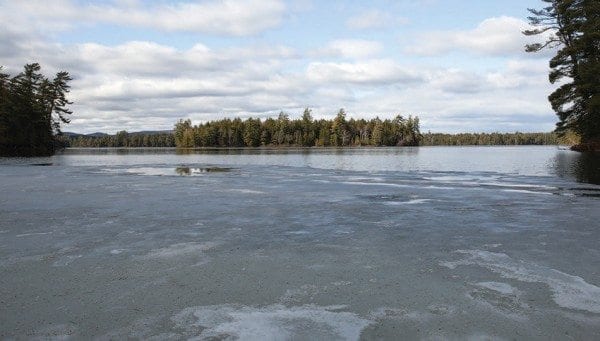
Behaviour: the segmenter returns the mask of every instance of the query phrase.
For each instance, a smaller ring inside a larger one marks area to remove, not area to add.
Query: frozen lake
[[[600,332],[600,156],[572,152],[551,147],[424,147],[420,148],[240,150],[206,151],[178,154],[173,150],[98,150],[74,149],[50,158],[0,159],[0,338],[117,339],[283,340],[428,339],[598,339]]]

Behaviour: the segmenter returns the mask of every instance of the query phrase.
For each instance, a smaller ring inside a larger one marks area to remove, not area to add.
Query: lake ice
[[[600,333],[600,194],[598,159],[550,147],[433,148],[332,149],[328,150],[230,150],[177,154],[173,151],[127,150],[116,151],[72,150],[48,159],[0,159],[0,338],[111,339],[135,338],[144,339],[342,340],[367,339],[595,339]]]

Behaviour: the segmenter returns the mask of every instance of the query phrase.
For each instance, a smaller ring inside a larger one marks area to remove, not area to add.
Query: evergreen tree
[[[302,142],[302,146],[315,146],[315,135],[313,129],[313,123],[312,112],[309,108],[305,108],[302,117],[301,124]]]
[[[345,117],[346,117],[346,113],[345,113],[344,109],[340,109],[338,113],[332,123],[331,132],[331,144],[335,146],[343,146],[347,145],[350,141],[349,137],[349,133]]]
[[[372,144],[376,146],[380,146],[383,145],[383,133],[384,135],[382,122],[377,116],[374,121],[372,137]]]
[[[261,142],[261,129],[260,131],[261,124],[260,119],[255,119],[249,118],[245,123],[243,138],[244,142],[246,146],[254,147],[258,147]]]
[[[184,138],[185,132],[192,129],[192,127],[191,120],[184,120],[180,119],[175,125],[174,132],[175,144],[176,142],[177,147],[191,147],[193,146],[186,144],[188,143],[184,143]],[[189,138],[188,137],[185,141],[185,142],[189,142]]]
[[[64,139],[58,138],[61,134],[60,123],[69,123],[68,115],[72,113],[67,106],[73,104],[65,98],[71,87],[67,84],[71,79],[67,72],[59,72],[53,80],[44,77],[40,72],[41,68],[38,63],[24,65],[24,71],[10,79],[8,74],[0,73],[0,155],[19,156],[51,155]]]
[[[557,132],[563,134],[568,130],[576,131],[581,137],[582,143],[590,148],[600,149],[600,2],[596,0],[542,0],[546,5],[543,9],[529,9],[531,15],[528,22],[536,28],[522,32],[528,36],[549,33],[550,35],[546,42],[526,45],[526,52],[537,52],[545,48],[558,48],[557,53],[550,61],[550,68],[549,81],[554,84],[562,79],[564,83],[549,96],[549,100],[553,109],[558,114]]]

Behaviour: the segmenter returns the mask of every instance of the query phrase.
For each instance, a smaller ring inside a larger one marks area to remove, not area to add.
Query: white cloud
[[[462,94],[475,93],[486,90],[488,87],[483,77],[474,73],[458,69],[450,69],[446,70],[442,70],[432,73],[430,77],[430,85],[434,88],[436,88],[448,93],[455,93]]]
[[[198,39],[194,46],[180,47],[148,41],[131,41],[114,46],[93,42],[70,44],[56,42],[52,34],[72,24],[84,31],[88,26],[80,22],[110,22],[169,30],[182,29],[236,35],[256,33],[267,27],[252,23],[264,13],[240,15],[239,26],[235,14],[217,28],[184,22],[171,27],[168,18],[176,18],[183,5],[171,5],[173,13],[157,13],[158,9],[166,8],[164,3],[145,9],[141,1],[110,3],[101,8],[119,8],[132,15],[127,24],[122,14],[108,13],[106,19],[95,19],[100,7],[66,0],[21,2],[0,0],[0,58],[10,74],[17,74],[25,62],[39,61],[48,76],[61,69],[68,70],[74,78],[69,99],[75,101],[72,124],[64,130],[82,132],[154,129],[170,129],[179,118],[191,118],[194,122],[236,116],[243,117],[273,115],[282,110],[299,115],[306,106],[312,107],[316,117],[332,117],[340,107],[345,107],[351,116],[370,117],[390,117],[398,113],[420,115],[424,130],[457,132],[467,130],[551,130],[555,119],[545,99],[552,88],[547,81],[547,62],[541,59],[523,57],[521,27],[517,19],[504,17],[488,19],[471,31],[425,33],[412,49],[420,53],[446,53],[456,49],[498,57],[483,70],[476,72],[466,67],[447,69],[436,65],[441,59],[423,59],[418,67],[395,58],[386,57],[382,43],[374,40],[349,39],[333,40],[314,53],[301,54],[302,48],[259,39],[226,38],[213,44],[215,37]],[[242,1],[210,1],[200,2],[218,7]],[[266,11],[274,26],[282,15],[277,11]],[[148,12],[164,18],[146,25]],[[33,25],[21,25],[25,19]],[[279,1],[264,1],[268,5]],[[200,15],[198,23],[205,22]]]
[[[376,59],[362,62],[352,63],[337,63],[331,62],[327,63],[319,62],[313,62],[308,65],[306,74],[308,79],[317,82],[350,83],[368,85],[384,85],[398,83],[412,83],[420,79],[419,74],[408,70],[392,60],[386,59]]]
[[[180,118],[190,118],[195,122],[234,116],[258,116],[273,115],[282,110],[298,115],[305,106],[313,107],[316,117],[331,117],[343,106],[353,117],[389,117],[398,113],[420,115],[425,130],[457,132],[467,130],[537,130],[541,121],[548,121],[544,129],[551,130],[554,119],[545,99],[549,90],[545,62],[538,59],[515,59],[487,72],[477,73],[470,70],[406,65],[390,59],[372,59],[350,62],[320,62],[302,58],[291,48],[284,46],[260,46],[213,49],[201,44],[185,50],[148,42],[131,42],[113,47],[96,44],[65,46],[49,44],[37,54],[46,74],[51,69],[63,68],[71,71],[75,79],[70,99],[75,102],[73,120],[66,130],[82,132],[154,129],[168,129]],[[304,70],[290,71],[290,65],[305,65]],[[16,50],[15,63],[23,59]],[[525,118],[537,122],[528,126]],[[69,52],[56,54],[56,50]],[[19,70],[9,69],[10,74]]]
[[[331,42],[325,47],[318,50],[314,55],[319,56],[338,57],[345,58],[358,59],[375,56],[383,50],[383,46],[380,42],[368,40],[356,39],[343,39],[339,40],[335,40]]]
[[[92,24],[97,23],[109,23],[127,26],[142,27],[168,31],[186,31],[239,36],[252,35],[277,26],[281,23],[286,10],[285,4],[280,0],[265,0],[257,1],[235,0],[212,0],[200,2],[193,2],[161,3],[150,6],[137,1],[116,2],[111,4],[96,5],[92,4],[83,4],[67,0],[46,1],[42,0],[31,0],[27,1],[11,2],[6,1],[0,4],[0,9],[19,18],[27,17],[27,22],[35,22],[37,26],[59,30],[65,29],[76,23]]]
[[[386,12],[376,9],[369,9],[347,19],[346,22],[346,27],[356,30],[373,29],[379,29],[397,25],[405,25],[410,21],[406,18],[402,17],[396,17]]]
[[[471,30],[455,31],[436,31],[419,34],[411,46],[406,48],[406,52],[420,55],[433,56],[461,50],[480,55],[501,56],[520,55],[525,56],[524,46],[528,43],[532,43],[532,38],[524,36],[521,31],[530,27],[525,21],[517,18],[504,16],[485,19],[475,28]]]

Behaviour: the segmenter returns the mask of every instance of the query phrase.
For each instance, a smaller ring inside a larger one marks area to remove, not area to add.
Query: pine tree
[[[71,87],[67,84],[71,79],[68,73],[63,71],[58,73],[52,81],[45,77],[40,72],[41,68],[39,64],[35,63],[25,65],[23,72],[9,79],[9,75],[0,73],[0,155],[15,156],[27,156],[50,155],[54,153],[55,149],[63,140],[58,138],[61,134],[60,123],[69,123],[67,116],[72,113],[67,107],[72,103],[65,98]]]
[[[549,34],[549,38],[543,43],[530,44],[526,46],[526,52],[537,52],[546,48],[557,49],[557,53],[550,61],[549,81],[554,84],[562,80],[564,82],[548,97],[552,107],[558,116],[557,132],[563,134],[569,130],[576,132],[581,136],[583,148],[600,149],[600,2],[596,0],[541,0],[547,5],[539,10],[529,9],[532,15],[527,19],[534,28],[523,32],[527,36]]]

